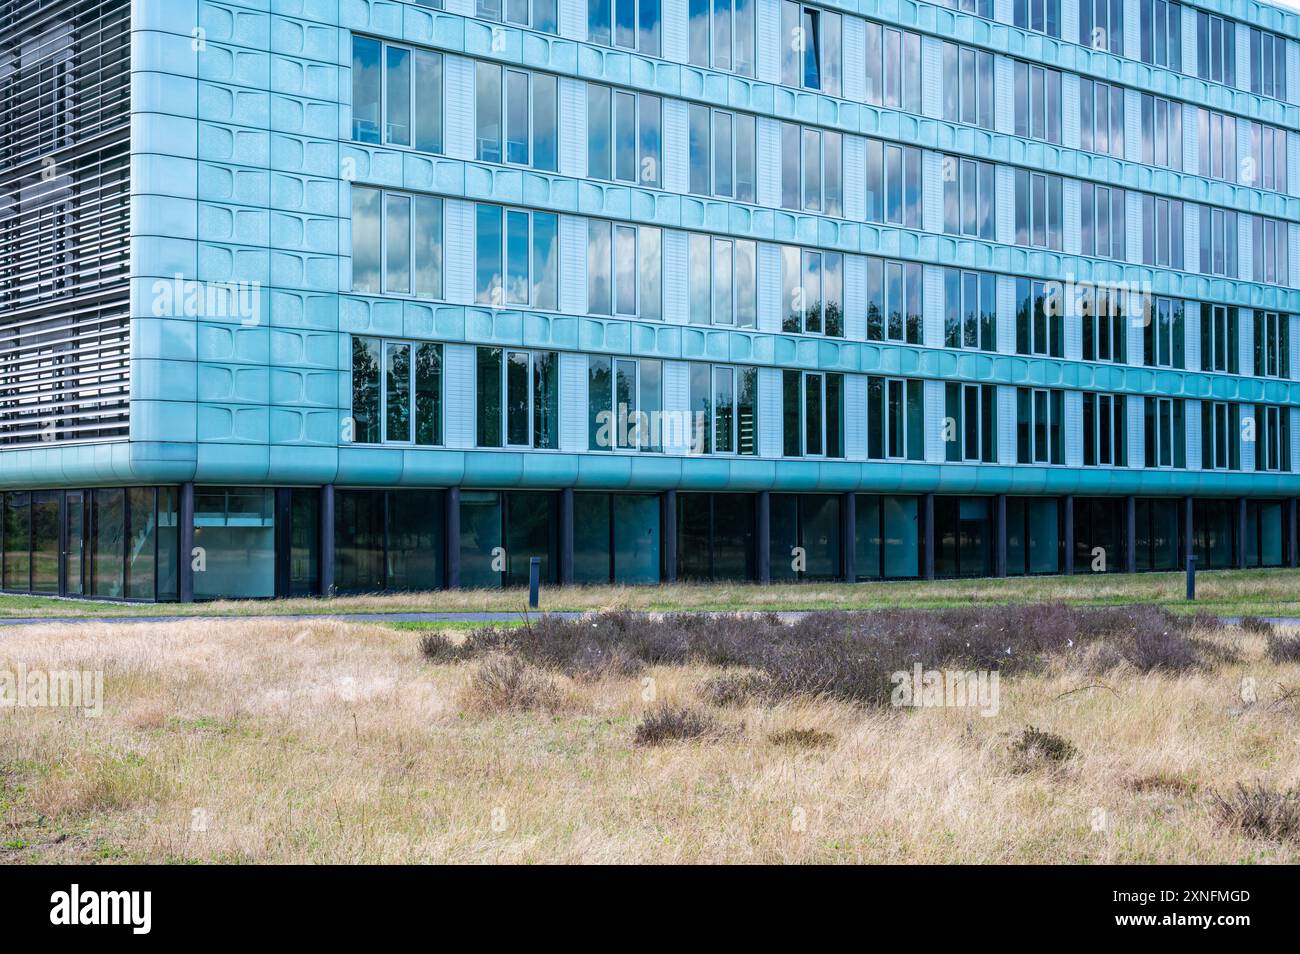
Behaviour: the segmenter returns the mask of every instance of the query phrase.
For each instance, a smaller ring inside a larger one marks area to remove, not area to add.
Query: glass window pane
[[[387,343],[385,358],[385,439],[389,441],[407,442],[411,440],[410,427],[410,388],[411,384],[410,345],[405,344]]]
[[[381,89],[380,58],[381,43],[376,40],[354,36],[352,42],[352,138],[360,142],[376,144],[380,143],[380,111]]]

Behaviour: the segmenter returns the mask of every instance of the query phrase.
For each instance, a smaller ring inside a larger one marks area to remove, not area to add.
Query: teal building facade
[[[26,0],[0,15],[0,587],[7,592],[173,600],[521,585],[535,556],[548,584],[905,579],[1181,569],[1190,554],[1204,567],[1296,566],[1300,375],[1300,14],[1254,0],[827,0]]]

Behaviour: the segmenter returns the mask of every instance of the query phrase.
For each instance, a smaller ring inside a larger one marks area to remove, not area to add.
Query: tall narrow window
[[[1014,26],[1060,39],[1061,31],[1060,0],[1013,0],[1013,22]]]
[[[942,161],[944,188],[944,232],[994,241],[996,225],[996,176],[994,164],[955,156],[943,156]]]
[[[1183,399],[1148,397],[1144,399],[1145,466],[1152,468],[1186,468],[1186,459],[1184,404]]]
[[[1201,370],[1235,374],[1239,373],[1239,352],[1238,309],[1232,306],[1214,305],[1206,303],[1201,307],[1200,338]]]
[[[945,347],[992,351],[996,351],[996,275],[950,268],[944,269]]]
[[[1031,138],[1059,144],[1061,140],[1061,75],[1059,71],[1017,61],[1014,66],[1015,98],[1015,135],[1027,138]]]
[[[1123,28],[1124,24],[1123,7],[1123,0],[1079,0],[1079,44],[1095,50],[1107,51],[1117,56],[1123,55]]]
[[[1059,291],[1043,282],[1017,278],[1016,283],[1017,319],[1017,354],[1035,354],[1059,357],[1063,356],[1063,305]]]
[[[595,84],[587,84],[588,175],[592,178],[637,183],[649,187],[658,187],[660,182],[661,102],[659,97],[633,93]]]
[[[552,310],[557,306],[558,272],[558,218],[555,213],[505,209],[495,205],[479,204],[476,208],[475,254],[476,258],[476,302],[493,307],[521,306]]]
[[[838,458],[844,456],[843,429],[843,375],[836,373],[793,371],[782,371],[783,379],[782,391],[783,450],[784,456],[804,456]]]
[[[1161,296],[1147,296],[1145,302],[1146,313],[1143,325],[1144,349],[1144,365],[1160,367],[1181,368],[1185,367],[1185,330],[1183,301]]]
[[[1058,465],[1064,463],[1063,440],[1063,422],[1064,392],[1058,389],[1022,388],[1016,388],[1017,404],[1017,444],[1018,462],[1022,464],[1047,464]]]
[[[558,448],[558,357],[556,353],[481,347],[476,350],[476,402],[475,406],[477,447]]]
[[[950,463],[963,461],[993,463],[997,461],[996,386],[948,383],[945,386],[945,416],[941,431],[945,445],[945,457]]]
[[[1127,435],[1126,412],[1127,398],[1123,395],[1102,394],[1089,392],[1082,395],[1082,408],[1083,460],[1084,466],[1126,466],[1127,456]]]
[[[920,345],[923,335],[923,273],[920,264],[897,262],[868,257],[866,264],[867,292],[867,340],[889,340]]]
[[[441,199],[379,190],[355,185],[351,188],[352,290],[360,293],[414,295],[437,298],[442,296],[443,216]]]
[[[804,250],[789,246],[782,246],[782,269],[785,311],[782,330],[793,333],[823,334],[834,337],[843,337],[843,255],[838,253]]]
[[[596,451],[631,451],[662,452],[664,431],[662,361],[655,359],[612,358],[600,355],[590,355],[588,361],[589,449]]]
[[[923,399],[923,383],[919,380],[869,376],[867,410],[867,455],[870,460],[900,459],[921,460],[924,454]]]
[[[1017,244],[1062,250],[1062,179],[1058,176],[1035,173],[1019,168],[1015,174],[1016,220]]]

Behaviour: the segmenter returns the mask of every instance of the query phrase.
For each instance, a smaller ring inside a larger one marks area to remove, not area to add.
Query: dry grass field
[[[771,610],[862,609],[892,607],[943,607],[1054,602],[1091,606],[1139,604],[1166,606],[1175,611],[1199,610],[1227,615],[1300,616],[1300,569],[1253,569],[1197,572],[1197,603],[1189,604],[1184,601],[1184,576],[1180,573],[1105,574],[987,579],[794,584],[684,583],[649,586],[542,586],[541,609],[555,611],[645,610]],[[171,603],[150,604],[64,600],[38,596],[0,595],[0,619],[26,617],[202,615],[225,616],[354,613],[523,611],[526,606],[526,589],[472,589],[448,591],[350,595],[328,599],[226,600],[187,605]]]
[[[1206,634],[1206,645],[1231,648],[1237,656],[1173,671],[1137,668],[1121,660],[1099,671],[1095,653],[1053,655],[1042,668],[1002,679],[999,712],[987,718],[970,708],[893,709],[830,696],[748,697],[724,706],[710,688],[717,666],[664,664],[577,678],[520,661],[502,684],[500,655],[434,661],[420,653],[421,632],[328,621],[179,621],[155,625],[87,624],[9,628],[0,637],[0,669],[103,670],[106,702],[100,719],[60,709],[0,708],[0,862],[29,862],[898,862],[1276,862],[1300,862],[1300,843],[1292,835],[1243,830],[1216,813],[1214,796],[1242,783],[1282,791],[1300,785],[1300,663],[1271,658],[1264,634],[1232,627]],[[658,745],[636,744],[644,717],[680,704],[704,723],[704,735]],[[1063,736],[1076,751],[1059,762],[1018,757],[1011,747],[1029,725]]]

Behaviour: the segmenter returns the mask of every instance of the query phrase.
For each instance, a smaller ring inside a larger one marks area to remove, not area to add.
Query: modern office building
[[[538,555],[548,582],[922,578],[1177,569],[1190,552],[1206,567],[1296,565],[1300,365],[1300,15],[1252,0],[825,0],[10,0],[0,12],[0,485],[4,590],[149,600],[515,585]]]

